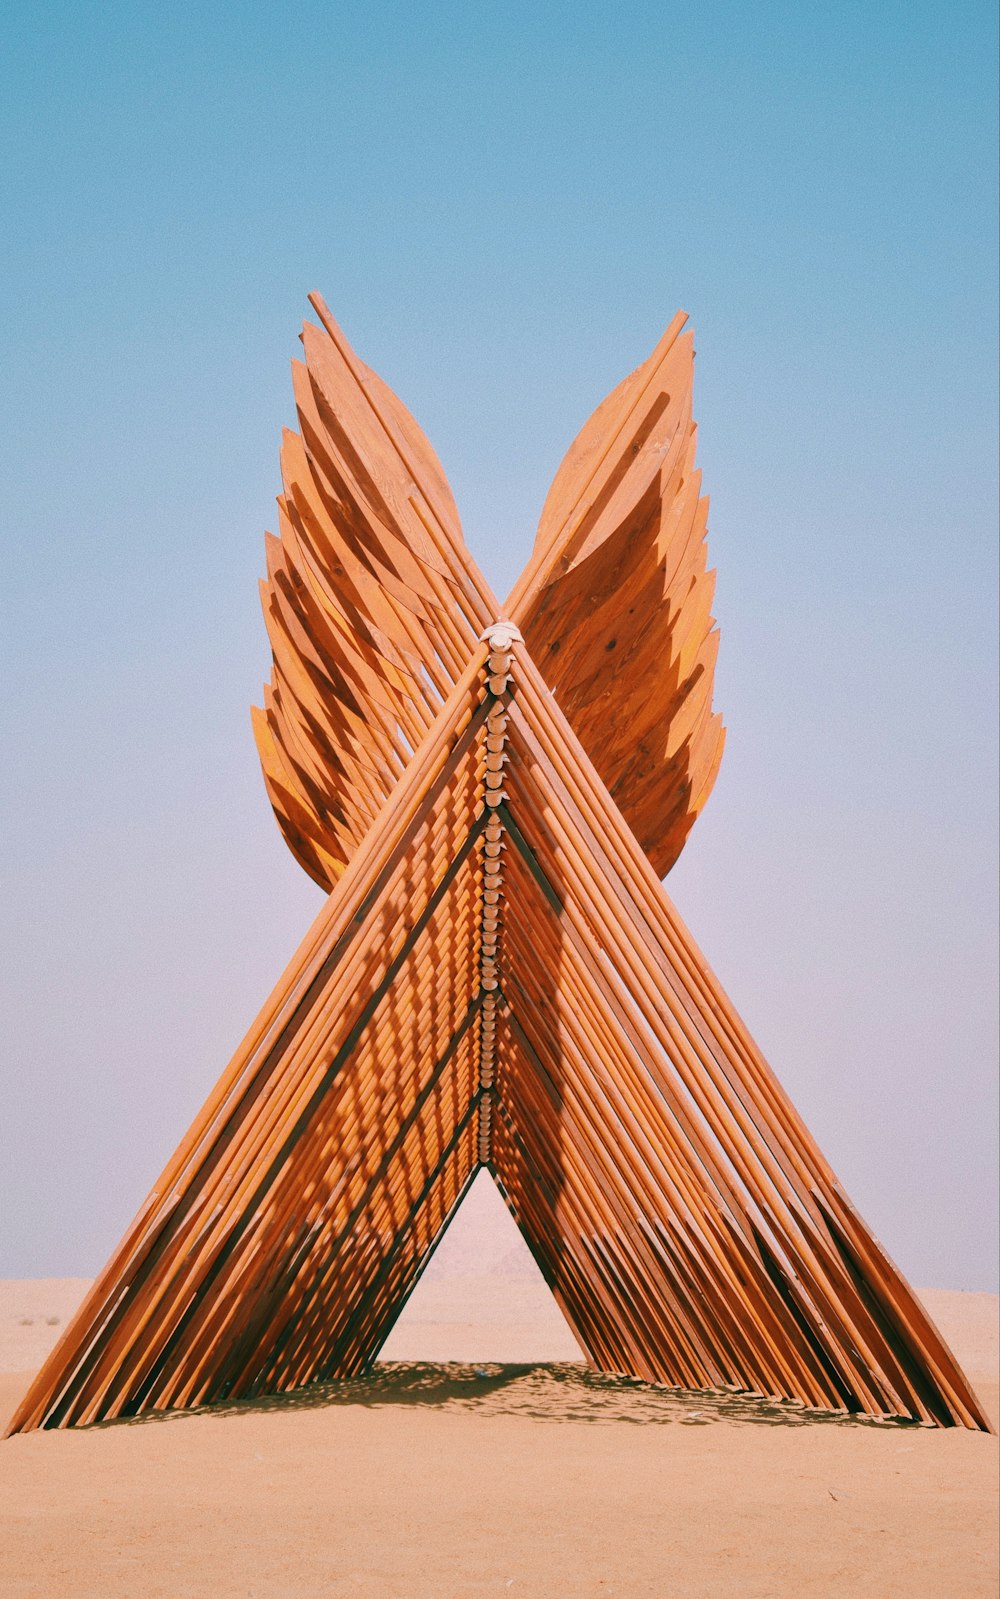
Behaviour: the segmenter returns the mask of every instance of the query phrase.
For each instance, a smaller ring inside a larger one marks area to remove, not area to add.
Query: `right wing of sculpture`
[[[497,615],[496,603],[466,550],[454,501],[435,453],[418,425],[393,392],[358,359],[319,297],[311,298],[324,326],[304,325],[305,363],[292,363],[300,433],[285,431],[281,455],[284,494],[278,500],[280,537],[267,536],[267,574],[261,593],[273,657],[272,678],[252,719],[267,790],[286,841],[301,865],[323,887],[332,888],[457,680],[483,627]]]
[[[707,499],[700,497],[700,473],[695,466],[696,427],[692,419],[693,333],[683,331],[687,315],[678,313],[651,356],[607,397],[588,420],[562,462],[543,509],[532,557],[508,602],[509,611],[578,736],[660,877],[670,870],[713,785],[722,756],[724,733],[721,716],[712,711],[712,690],[719,635],[710,614],[716,574],[706,564]]]

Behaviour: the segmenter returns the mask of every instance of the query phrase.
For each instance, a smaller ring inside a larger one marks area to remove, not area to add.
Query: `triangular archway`
[[[541,1273],[488,1168],[482,1166],[428,1261],[377,1357],[379,1363],[527,1366],[542,1363],[579,1363],[586,1358]]]

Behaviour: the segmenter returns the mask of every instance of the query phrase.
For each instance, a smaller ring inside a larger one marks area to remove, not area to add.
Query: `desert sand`
[[[527,1599],[784,1599],[790,1595],[842,1599],[959,1599],[997,1594],[997,1439],[979,1434],[830,1419],[744,1400],[686,1396],[592,1376],[488,1184],[481,1180],[428,1270],[369,1379],[280,1401],[13,1438],[0,1445],[0,1592],[12,1599],[184,1599],[190,1595],[239,1599],[470,1599],[485,1594]],[[86,1288],[84,1279],[0,1283],[0,1413],[6,1418]],[[998,1414],[997,1296],[928,1290],[922,1295],[995,1418]]]

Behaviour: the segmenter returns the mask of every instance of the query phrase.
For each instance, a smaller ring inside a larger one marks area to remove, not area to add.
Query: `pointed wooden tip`
[[[654,361],[662,359],[670,350],[678,337],[684,329],[689,319],[688,313],[680,308],[675,314],[654,350],[652,358]]]
[[[344,337],[342,332],[332,315],[322,295],[317,291],[311,291],[308,295],[308,301],[318,316],[322,325],[326,331],[336,342],[340,343]]]

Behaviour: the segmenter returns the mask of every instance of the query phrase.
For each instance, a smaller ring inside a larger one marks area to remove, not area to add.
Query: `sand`
[[[0,1592],[8,1599],[162,1599],[196,1595],[266,1599],[472,1599],[483,1594],[525,1599],[782,1599],[792,1595],[842,1599],[955,1599],[996,1594],[997,1439],[973,1433],[817,1420],[746,1402],[687,1399],[637,1385],[588,1377],[559,1312],[516,1252],[489,1265],[458,1250],[434,1262],[370,1379],[296,1400],[17,1437],[0,1445]],[[6,1418],[86,1285],[78,1280],[0,1283],[0,1413]],[[995,1417],[998,1413],[997,1298],[989,1295],[926,1291],[923,1296]]]

